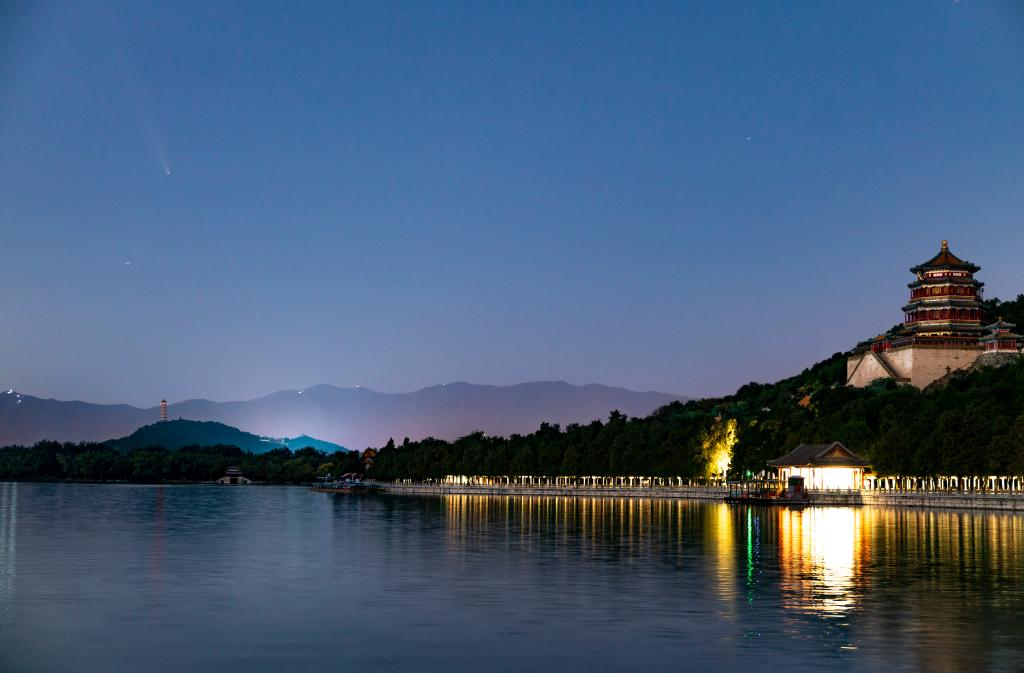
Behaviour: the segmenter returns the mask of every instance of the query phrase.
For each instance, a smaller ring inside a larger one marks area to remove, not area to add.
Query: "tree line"
[[[977,475],[1024,474],[1024,363],[955,375],[946,387],[925,391],[884,380],[866,388],[845,387],[847,353],[838,353],[797,375],[773,384],[748,383],[730,397],[671,403],[645,418],[628,418],[614,411],[607,420],[564,427],[544,424],[532,434],[493,438],[479,431],[452,442],[435,439],[389,443],[379,451],[369,475],[379,479],[435,479],[450,475],[679,476],[705,479],[719,473],[719,457],[725,448],[731,455],[729,477],[761,473],[769,459],[777,458],[801,443],[840,442],[871,461],[877,473],[926,476],[944,474]],[[985,301],[986,315],[1024,326],[1024,297],[1010,302]]]
[[[0,448],[0,480],[43,480],[123,481],[136,483],[187,482],[213,481],[224,475],[227,467],[238,466],[245,476],[255,481],[270,483],[308,483],[325,474],[363,473],[364,469],[360,453],[353,451],[340,451],[329,454],[310,447],[294,451],[287,448],[281,448],[258,454],[245,452],[234,446],[187,447],[171,450],[160,447],[137,448],[124,452],[103,443],[84,442],[80,443],[41,441],[32,446],[12,446]]]
[[[645,418],[628,418],[614,411],[607,420],[565,427],[543,424],[534,434],[493,437],[477,432],[451,442],[430,438],[418,441],[391,442],[380,451],[368,475],[378,479],[437,479],[449,475],[632,475],[710,478],[719,474],[718,457],[724,449],[730,453],[728,477],[749,476],[765,469],[767,460],[781,456],[799,444],[838,441],[870,460],[877,473],[911,475],[959,474],[963,475],[1024,474],[1024,362],[996,369],[983,369],[955,379],[944,389],[924,392],[888,381],[865,388],[845,387],[846,354],[837,354],[802,375],[773,385],[748,384],[730,398],[671,403]]]

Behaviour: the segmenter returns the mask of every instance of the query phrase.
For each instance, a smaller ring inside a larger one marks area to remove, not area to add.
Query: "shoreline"
[[[541,486],[481,486],[426,484],[402,484],[383,482],[369,482],[378,486],[380,493],[406,495],[466,495],[513,496],[650,498],[654,499],[723,501],[728,492],[726,487],[610,487],[604,488]],[[969,493],[914,491],[841,491],[837,492],[811,491],[811,506],[891,506],[934,509],[967,509],[1012,512],[1024,512],[1024,493]]]
[[[82,485],[113,485],[146,486],[178,486],[199,485],[222,486],[308,486],[308,483],[300,482],[251,482],[247,484],[220,484],[216,481],[196,481],[184,480],[150,481],[108,480],[49,479],[0,479],[0,484],[6,483],[11,484],[59,484]]]
[[[729,489],[723,487],[579,487],[557,486],[480,486],[433,484],[401,484],[366,480],[378,487],[377,493],[388,495],[436,496],[441,495],[464,495],[514,497],[633,498],[639,499],[724,501]],[[1002,512],[1024,512],[1024,493],[963,493],[942,491],[810,491],[812,500],[809,506],[854,506],[899,507],[919,509],[951,509]],[[274,483],[266,482],[230,485],[207,481],[148,482],[72,480],[0,480],[0,483],[23,484],[121,485],[128,486],[214,486],[230,488],[244,486],[275,486],[309,488],[309,483]]]

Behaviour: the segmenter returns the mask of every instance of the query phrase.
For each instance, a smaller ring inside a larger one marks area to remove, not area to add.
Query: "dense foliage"
[[[369,475],[381,479],[412,478],[440,478],[446,475],[633,475],[707,477],[716,473],[716,454],[726,442],[732,453],[730,476],[761,472],[767,460],[782,455],[800,443],[839,441],[871,460],[878,473],[913,475],[958,474],[1024,474],[1024,362],[997,369],[985,369],[957,376],[943,389],[923,391],[889,382],[862,389],[845,387],[846,354],[839,353],[794,377],[770,385],[750,383],[727,398],[672,403],[643,419],[628,419],[615,411],[607,421],[567,427],[545,424],[529,436],[489,437],[477,432],[452,442],[430,439],[383,447]],[[1024,326],[1024,294],[1012,302],[986,301],[987,314]],[[735,438],[724,438],[732,428],[735,422]]]
[[[245,453],[235,446],[186,447],[176,450],[168,450],[160,447],[140,448],[122,452],[105,443],[64,443],[44,441],[29,447],[14,446],[0,449],[0,480],[107,480],[149,483],[176,481],[211,481],[223,476],[228,466],[239,466],[245,476],[256,481],[271,483],[310,483],[319,475],[363,471],[361,458],[358,452],[336,452],[330,455],[309,447],[295,451],[282,448],[259,454]]]
[[[983,302],[983,309],[989,320],[994,321],[999,318],[1018,326],[1017,333],[1024,334],[1021,330],[1024,329],[1024,294],[1020,294],[1015,300],[1007,301],[1001,301],[996,298],[990,299]]]

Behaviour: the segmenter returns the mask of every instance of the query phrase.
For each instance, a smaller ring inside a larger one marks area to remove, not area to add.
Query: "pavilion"
[[[838,441],[827,444],[801,444],[782,457],[768,461],[768,465],[778,469],[780,479],[785,481],[794,476],[804,477],[804,488],[814,490],[858,490],[862,487],[864,471],[868,464],[865,459],[855,454]]]
[[[232,466],[227,468],[225,475],[215,481],[218,484],[236,485],[243,484],[250,484],[253,482],[243,475],[239,467],[235,466]]]
[[[986,353],[1000,353],[1019,354],[1024,346],[1024,338],[1012,331],[1016,324],[1006,322],[1000,317],[996,322],[983,328],[990,333],[980,339]]]

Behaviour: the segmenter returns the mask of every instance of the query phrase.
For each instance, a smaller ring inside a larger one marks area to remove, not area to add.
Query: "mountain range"
[[[438,385],[407,393],[382,393],[364,387],[344,388],[323,384],[300,390],[285,390],[252,400],[225,402],[197,399],[169,404],[169,418],[220,422],[263,437],[314,436],[355,449],[382,446],[390,438],[415,440],[430,436],[450,440],[477,430],[496,435],[533,432],[542,423],[585,423],[605,417],[616,409],[629,416],[644,416],[673,401],[687,398],[658,392],[639,392],[596,384],[578,386],[561,381],[496,386],[460,382]],[[43,439],[63,441],[102,441],[125,436],[158,419],[158,407],[142,408],[121,404],[114,405],[44,399],[11,390],[0,392],[0,445],[30,444]]]

